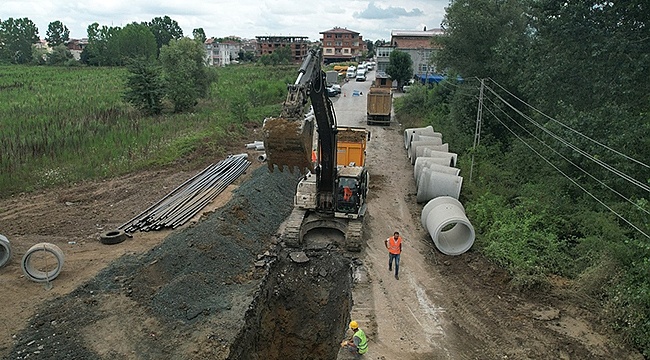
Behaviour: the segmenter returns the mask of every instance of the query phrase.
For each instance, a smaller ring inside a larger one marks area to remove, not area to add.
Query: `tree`
[[[45,39],[50,47],[54,47],[58,45],[65,44],[69,39],[69,31],[67,27],[61,22],[57,20],[57,21],[52,22],[48,25],[48,29],[46,33],[46,37]]]
[[[115,44],[111,44],[110,41],[117,33],[121,29],[118,27],[111,27],[103,26],[100,28],[98,23],[93,23],[87,27],[88,40],[88,44],[84,51],[85,54],[82,53],[82,57],[88,65],[105,66],[111,66],[119,63],[121,59],[120,59],[117,47]]]
[[[115,47],[117,55],[119,53],[119,65],[126,64],[130,59],[143,58],[148,59],[157,57],[157,44],[154,36],[146,25],[140,24],[134,22],[117,31],[114,36],[110,40],[109,48]]]
[[[29,63],[32,59],[32,45],[39,41],[37,26],[32,21],[25,17],[20,19],[8,18],[7,20],[0,22],[0,59],[13,63],[20,64]]]
[[[399,50],[395,50],[391,52],[389,59],[389,63],[386,72],[391,78],[392,80],[396,80],[398,83],[398,88],[401,89],[404,83],[408,80],[413,76],[413,65],[412,60],[409,54],[405,52]]]
[[[135,107],[151,115],[160,114],[163,108],[162,101],[165,95],[165,89],[162,74],[162,68],[149,59],[141,57],[129,60],[127,68],[129,72],[127,80],[127,89],[124,95],[124,99]]]
[[[374,43],[370,40],[366,40],[365,43],[366,43],[367,51],[367,57],[370,58],[374,57],[375,55],[375,50]]]
[[[154,35],[156,39],[157,45],[159,52],[163,45],[168,45],[170,41],[175,39],[179,39],[183,37],[183,31],[175,20],[173,20],[168,16],[164,16],[163,18],[159,17],[152,19],[152,21],[146,24]]]
[[[438,67],[456,72],[465,77],[477,77],[481,78],[490,77],[498,81],[503,80],[502,71],[510,72],[518,66],[523,66],[521,57],[514,59],[509,56],[510,52],[518,49],[519,42],[525,41],[527,26],[526,16],[522,15],[528,13],[523,2],[518,0],[495,1],[491,0],[460,0],[452,2],[448,8],[442,24],[445,31],[445,36],[436,37],[436,41],[441,44],[442,50],[438,52],[435,61]],[[513,63],[506,60],[517,61]]]
[[[61,43],[53,48],[51,53],[46,55],[47,61],[45,62],[49,65],[63,65],[69,62],[73,58],[72,54],[66,46]]]
[[[169,44],[162,47],[160,53],[160,60],[162,64],[167,91],[167,95],[174,105],[174,112],[180,112],[185,111],[192,108],[196,104],[198,99],[207,95],[208,90],[211,84],[215,79],[205,64],[205,52],[203,45],[187,37],[176,40],[172,40]]]
[[[276,49],[270,54],[266,54],[260,57],[260,62],[264,65],[269,65],[290,64],[293,59],[293,55],[290,47],[283,46]]]
[[[196,28],[198,29],[194,29],[192,33],[193,35],[194,40],[200,42],[201,44],[205,43],[205,42],[207,38],[205,32],[203,28]]]

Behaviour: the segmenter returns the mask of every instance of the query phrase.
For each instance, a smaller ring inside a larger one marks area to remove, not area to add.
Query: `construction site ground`
[[[352,358],[338,343],[350,334],[346,329],[348,319],[356,319],[369,338],[369,351],[363,358],[380,360],[449,359],[642,359],[603,324],[596,305],[575,294],[571,281],[557,277],[546,290],[523,294],[510,287],[508,274],[473,250],[459,256],[446,256],[438,252],[419,220],[423,204],[417,204],[413,168],[406,156],[400,124],[395,120],[390,127],[373,127],[367,151],[371,185],[362,252],[351,254],[324,246],[307,252],[308,263],[291,261],[289,251],[281,246],[282,223],[291,211],[297,176],[286,172],[270,172],[251,155],[252,167],[191,222],[179,229],[133,234],[133,238],[116,245],[100,244],[98,235],[127,221],[202,169],[142,172],[107,180],[24,194],[0,200],[0,232],[10,240],[14,256],[0,271],[0,357],[7,359],[338,359]],[[66,258],[60,275],[48,286],[23,277],[20,258],[34,243],[50,242],[62,248]],[[365,97],[351,95],[351,91],[368,84],[344,84],[344,93],[335,100],[338,117],[351,119],[347,125],[363,125]],[[405,237],[398,281],[388,269],[388,256],[383,241],[396,229]],[[325,243],[337,234],[327,231],[310,234],[309,243]],[[233,151],[244,150],[243,141],[230,145]],[[250,141],[259,140],[259,130],[251,129]]]

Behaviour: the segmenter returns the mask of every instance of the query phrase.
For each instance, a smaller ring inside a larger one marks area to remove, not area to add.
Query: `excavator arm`
[[[336,167],[336,122],[331,101],[327,96],[325,79],[326,75],[321,68],[321,49],[311,49],[301,65],[296,81],[288,86],[288,91],[280,117],[273,117],[265,119],[263,127],[263,134],[268,166],[272,172],[276,166],[282,172],[285,166],[292,172],[296,167],[303,174],[306,170],[315,171],[314,165],[312,161],[312,154],[314,143],[314,131],[317,126],[318,132],[318,143],[320,158],[318,171],[324,186],[323,190],[333,190]],[[306,116],[306,105],[311,100],[313,115]]]

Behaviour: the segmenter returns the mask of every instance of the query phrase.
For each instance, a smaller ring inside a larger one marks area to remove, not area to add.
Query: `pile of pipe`
[[[251,165],[247,154],[230,155],[230,156],[216,164],[212,164],[179,186],[146,210],[120,226],[118,229],[122,229],[126,232],[158,230],[165,228],[177,228],[192,218],[211,202],[244,172]]]
[[[459,174],[461,169],[456,168],[457,154],[449,152],[449,145],[442,142],[442,134],[434,131],[432,126],[418,128],[409,128],[404,130],[404,143],[407,150],[409,160],[414,167],[414,174],[417,191],[416,202],[421,203],[427,203],[423,209],[421,221],[424,228],[430,235],[437,248],[446,255],[459,255],[467,251],[473,244],[475,237],[474,229],[465,215],[464,206],[458,201],[463,180]]]
[[[404,135],[405,147],[412,165],[414,165],[414,172],[417,188],[417,203],[424,203],[438,196],[450,196],[458,199],[459,197],[463,179],[459,174],[460,170],[455,168],[457,160],[457,154],[448,152],[448,144],[442,142],[442,134],[434,131],[432,126],[428,126],[421,128],[410,128],[405,130]]]

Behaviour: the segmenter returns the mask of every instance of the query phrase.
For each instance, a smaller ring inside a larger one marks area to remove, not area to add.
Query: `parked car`
[[[328,97],[334,97],[340,94],[341,93],[334,88],[332,87],[327,87],[326,89]]]
[[[338,92],[339,95],[342,91],[341,86],[338,84],[332,84],[330,87]]]

